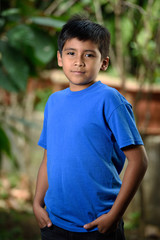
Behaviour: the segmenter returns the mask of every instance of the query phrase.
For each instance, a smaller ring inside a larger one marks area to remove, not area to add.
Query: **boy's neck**
[[[73,84],[70,82],[69,81],[69,86],[70,90],[74,92],[83,90],[87,88],[96,82],[95,80],[91,81],[90,83],[84,84],[78,84],[80,85],[76,84],[78,85]]]

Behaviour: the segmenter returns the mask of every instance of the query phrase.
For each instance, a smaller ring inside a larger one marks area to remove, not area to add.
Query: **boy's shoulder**
[[[121,94],[114,88],[106,84],[102,83],[101,84],[102,88],[101,88],[104,93],[104,94],[108,94],[112,96]]]
[[[58,98],[66,95],[68,88],[54,92],[49,96],[48,101],[52,101],[53,99],[57,99]]]
[[[116,89],[112,87],[105,84],[101,83],[102,87],[101,89],[105,99],[108,101],[115,102],[113,101],[125,104],[129,104],[125,97]]]

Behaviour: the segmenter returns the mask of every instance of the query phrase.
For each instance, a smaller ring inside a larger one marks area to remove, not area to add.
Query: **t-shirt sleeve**
[[[132,106],[128,103],[129,104],[121,103],[112,113],[108,121],[109,126],[120,149],[121,148],[126,147],[132,145],[143,145],[143,142],[141,137],[136,126],[134,115],[132,110]]]
[[[48,101],[45,107],[44,114],[44,118],[42,131],[38,142],[39,143],[37,144],[45,149],[47,149],[47,125],[48,111]]]

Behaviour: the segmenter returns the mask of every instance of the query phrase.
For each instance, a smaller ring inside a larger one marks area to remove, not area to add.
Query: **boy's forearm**
[[[43,160],[39,169],[37,180],[37,182],[35,196],[33,204],[33,211],[37,220],[38,224],[40,228],[43,228],[47,226],[49,227],[53,224],[52,223],[49,217],[47,212],[44,208],[44,199],[46,192],[48,188],[47,168],[47,152],[45,149]]]
[[[37,178],[36,191],[35,190],[34,204],[38,204],[42,206],[43,208],[44,206],[44,199],[46,192],[48,188],[48,184],[47,171],[47,154],[45,149],[44,157],[40,167],[39,170]]]
[[[116,200],[111,210],[111,212],[115,218],[120,219],[123,215],[126,209],[131,201],[137,190],[143,178],[147,168],[148,162],[147,156],[145,150],[143,146],[138,146],[138,147],[131,149],[127,150],[123,150],[128,160],[128,164],[124,175],[121,188]]]
[[[43,207],[44,207],[44,200],[45,194],[47,190],[48,186],[48,183],[44,181],[46,181],[44,177],[44,174],[42,168],[40,168],[39,171],[37,179],[37,184],[35,194],[34,200],[34,204],[37,203]]]

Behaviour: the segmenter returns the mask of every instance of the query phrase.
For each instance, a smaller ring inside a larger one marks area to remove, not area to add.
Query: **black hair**
[[[58,50],[62,56],[62,52],[65,42],[70,39],[75,38],[76,38],[81,41],[85,41],[89,40],[98,45],[98,48],[101,54],[102,58],[106,58],[107,57],[109,53],[110,35],[109,31],[104,27],[96,23],[95,23],[88,19],[79,15],[74,15],[63,27],[59,35],[58,40]]]

